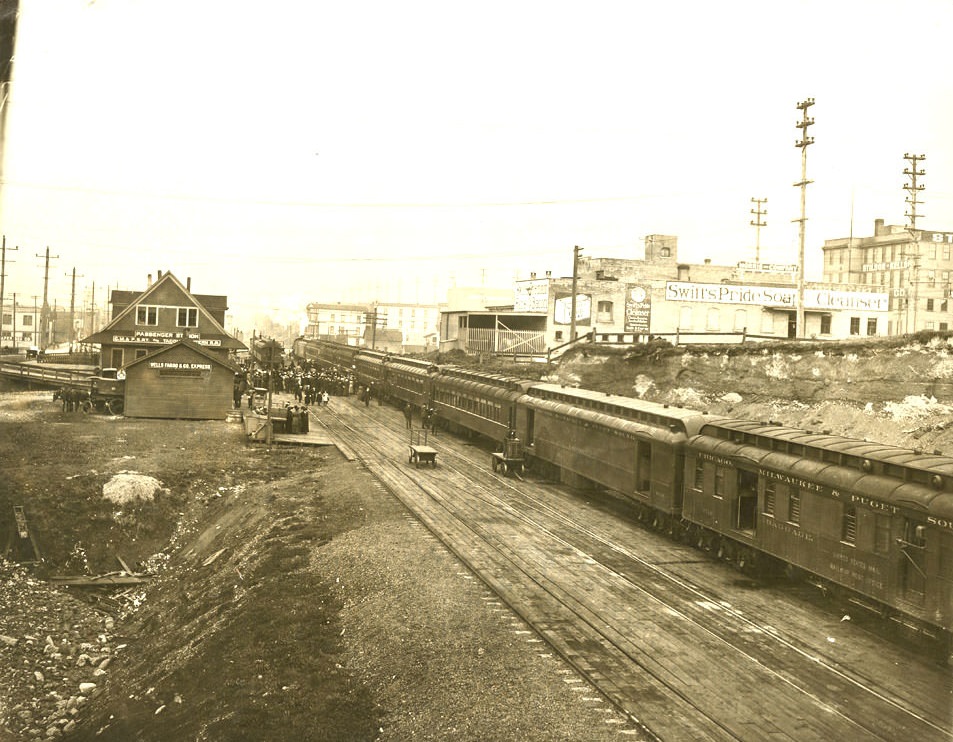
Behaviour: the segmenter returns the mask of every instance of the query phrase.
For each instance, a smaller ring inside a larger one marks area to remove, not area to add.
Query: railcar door
[[[921,604],[924,600],[926,588],[926,551],[925,526],[909,519],[904,519],[904,534],[901,544],[901,552],[903,556],[901,563],[901,577],[900,584],[903,597],[909,601]]]
[[[636,491],[646,494],[650,494],[651,490],[652,472],[652,450],[650,441],[640,439],[637,441],[636,462]]]
[[[531,446],[534,445],[535,437],[535,433],[534,429],[535,425],[535,410],[530,407],[526,407],[526,429],[524,439],[527,446]]]
[[[756,529],[758,505],[758,478],[755,473],[739,468],[738,473],[737,493],[738,497],[735,527],[739,530],[753,534]]]

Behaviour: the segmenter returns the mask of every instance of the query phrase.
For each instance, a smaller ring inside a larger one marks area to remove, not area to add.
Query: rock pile
[[[4,609],[0,614],[0,728],[26,740],[51,740],[68,733],[75,727],[84,704],[101,692],[116,656],[124,647],[113,642],[114,619],[66,593],[32,577],[25,568],[0,559],[0,604]]]

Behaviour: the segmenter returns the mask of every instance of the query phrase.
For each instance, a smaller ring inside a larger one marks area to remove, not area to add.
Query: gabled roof
[[[227,338],[229,342],[222,342],[222,348],[235,348],[239,349],[247,347],[240,341],[233,338],[228,334],[222,325],[196,297],[170,272],[166,272],[148,288],[128,303],[105,327],[80,342],[87,343],[108,343],[110,339],[109,334],[127,317],[136,311],[137,306],[141,304],[148,304],[149,298],[170,283],[178,289],[197,309],[205,321],[205,326],[211,328],[210,334],[217,335]]]
[[[147,361],[155,361],[158,357],[167,353],[179,347],[183,346],[207,359],[211,362],[227,368],[233,372],[241,371],[239,367],[225,359],[220,355],[210,351],[199,345],[191,341],[182,339],[170,345],[166,345],[130,362],[124,365],[126,369]]]

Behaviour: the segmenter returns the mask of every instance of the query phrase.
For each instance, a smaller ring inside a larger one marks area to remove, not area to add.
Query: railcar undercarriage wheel
[[[123,414],[124,404],[122,400],[111,400],[106,402],[106,409],[110,414],[115,416]]]
[[[92,403],[88,400],[82,402],[81,409],[84,414],[88,414],[92,411],[93,407]]]

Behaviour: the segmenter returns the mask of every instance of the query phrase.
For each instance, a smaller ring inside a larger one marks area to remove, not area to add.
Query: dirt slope
[[[927,450],[941,450],[953,456],[953,346],[947,338],[922,340],[864,342],[841,344],[718,346],[686,349],[663,346],[657,356],[650,347],[601,353],[591,347],[565,357],[551,373],[554,381],[755,420],[772,420],[797,427]]]
[[[239,427],[220,422],[146,421],[62,413],[44,393],[0,394],[0,525],[7,534],[13,505],[23,505],[44,557],[37,575],[116,572],[119,558],[153,577],[95,606],[0,559],[0,740],[363,740],[444,740],[448,738],[510,740],[618,739],[621,718],[596,697],[583,703],[567,682],[565,665],[515,631],[511,614],[359,464],[346,461],[334,448],[265,447],[246,445]],[[374,413],[400,415],[395,409],[374,407]],[[141,486],[150,478],[158,484],[151,492]]]

